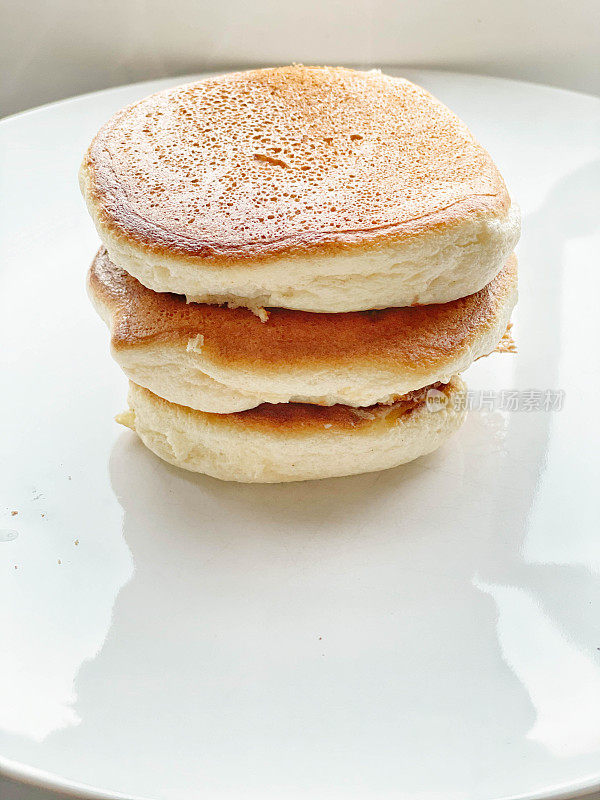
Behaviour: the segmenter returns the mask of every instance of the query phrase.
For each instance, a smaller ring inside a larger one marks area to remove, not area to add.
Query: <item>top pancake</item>
[[[341,68],[292,66],[229,74],[157,93],[117,113],[100,131],[89,148],[82,167],[82,185],[98,225],[116,239],[157,255],[171,254],[221,267],[297,253],[333,253],[355,247],[369,247],[450,226],[469,217],[506,215],[510,202],[503,180],[486,151],[475,140],[463,123],[447,108],[419,86],[374,71],[365,73]]]

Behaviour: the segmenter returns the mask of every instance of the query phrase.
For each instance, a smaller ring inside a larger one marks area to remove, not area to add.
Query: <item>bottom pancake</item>
[[[225,480],[253,483],[270,483],[333,477],[375,471],[394,467],[433,451],[460,427],[465,417],[465,385],[456,375],[446,384],[436,384],[405,395],[393,404],[356,408],[340,405],[325,407],[301,403],[263,404],[251,410],[228,414],[213,414],[174,404],[131,382],[129,393],[130,410],[117,419],[136,431],[146,446],[165,461],[182,468]]]

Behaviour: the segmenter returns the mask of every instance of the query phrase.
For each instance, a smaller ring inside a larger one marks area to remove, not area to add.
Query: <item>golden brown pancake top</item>
[[[461,349],[494,325],[517,281],[517,260],[513,254],[493,281],[477,293],[445,304],[391,308],[378,311],[335,313],[315,313],[284,309],[270,309],[268,321],[264,323],[248,309],[185,302],[184,296],[153,292],[111,262],[103,248],[96,256],[89,272],[89,287],[94,299],[109,310],[112,319],[111,330],[112,345],[115,350],[160,344],[185,347],[191,338],[201,336],[197,346],[204,356],[216,364],[267,369],[306,367],[325,367],[361,365],[413,368],[418,372],[429,366],[443,365]]]
[[[447,108],[419,86],[375,72],[298,65],[229,74],[159,92],[119,112],[99,131],[83,161],[82,178],[102,223],[119,236],[155,253],[173,254],[220,265],[306,251],[325,252],[353,246],[370,246],[453,223],[467,215],[504,213],[510,204],[505,185],[489,155],[475,140],[464,124]]]
[[[304,403],[286,403],[274,404],[264,403],[252,409],[228,414],[214,414],[176,405],[162,398],[143,387],[137,386],[137,390],[169,410],[178,409],[216,425],[238,427],[242,430],[249,428],[275,434],[287,435],[292,434],[309,434],[316,431],[346,432],[350,430],[372,430],[374,426],[394,427],[400,419],[426,404],[428,390],[435,389],[443,394],[449,399],[462,385],[453,377],[448,384],[438,382],[407,394],[388,405],[378,404],[362,408],[355,408],[340,404],[329,406],[321,406]]]

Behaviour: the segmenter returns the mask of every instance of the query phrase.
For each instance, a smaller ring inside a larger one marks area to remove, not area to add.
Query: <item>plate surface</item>
[[[417,800],[487,800],[511,796],[566,797],[600,783],[600,589],[598,411],[600,140],[600,103],[592,97],[496,79],[411,71],[405,75],[423,84],[459,113],[493,154],[522,209],[524,232],[519,248],[521,296],[514,322],[519,355],[493,355],[467,372],[472,409],[463,430],[437,453],[394,471],[322,482],[267,486],[234,485],[178,471],[160,462],[112,419],[125,405],[126,381],[109,357],[106,331],[85,297],[84,275],[98,242],[76,187],[78,163],[94,131],[120,106],[177,81],[146,83],[77,98],[9,119],[0,126],[2,158],[1,372],[2,376],[0,550],[2,556],[0,694],[0,748],[4,773],[88,795],[192,800],[199,798],[389,798]]]

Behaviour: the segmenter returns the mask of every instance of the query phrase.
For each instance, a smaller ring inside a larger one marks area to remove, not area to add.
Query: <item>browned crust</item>
[[[375,426],[394,427],[399,420],[425,405],[428,391],[433,388],[442,393],[449,399],[458,386],[454,378],[447,384],[437,383],[409,393],[399,398],[391,405],[378,404],[363,408],[355,408],[339,404],[325,407],[306,403],[286,403],[274,404],[264,403],[252,409],[228,414],[217,414],[204,412],[176,405],[154,394],[150,390],[137,386],[139,390],[156,403],[171,409],[179,408],[192,415],[198,416],[212,425],[238,427],[243,430],[249,429],[284,435],[295,434],[307,434],[318,431],[345,432],[371,429]]]
[[[512,322],[509,322],[503,335],[494,352],[517,354],[517,345],[512,334]]]
[[[420,372],[430,366],[442,365],[494,325],[507,297],[515,288],[517,277],[517,260],[513,254],[498,275],[485,287],[473,295],[443,304],[393,308],[370,312],[316,313],[284,309],[270,309],[268,322],[261,322],[257,316],[247,309],[186,302],[183,296],[151,291],[111,262],[105,250],[100,250],[91,266],[88,279],[90,291],[96,301],[108,309],[112,318],[111,333],[113,349],[118,350],[156,345],[185,346],[192,337],[201,336],[202,355],[216,364],[257,368],[355,366],[361,364],[384,367],[397,365]]]
[[[217,266],[305,253],[324,254],[356,247],[374,247],[457,223],[472,215],[504,215],[511,204],[504,183],[492,160],[457,117],[423,89],[408,82],[376,73],[364,73],[343,69],[295,66],[230,74],[161,92],[120,111],[99,131],[86,154],[82,168],[82,185],[99,223],[117,238],[150,252]]]

